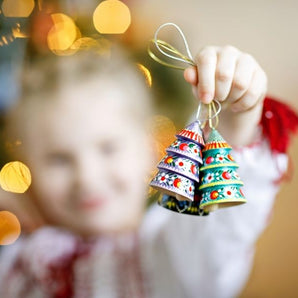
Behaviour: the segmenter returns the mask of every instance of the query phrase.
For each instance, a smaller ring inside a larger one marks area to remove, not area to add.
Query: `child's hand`
[[[200,51],[196,57],[197,68],[191,67],[185,70],[184,75],[186,81],[193,85],[193,90],[196,96],[204,103],[209,103],[214,99],[230,104],[231,110],[235,112],[242,112],[252,109],[257,103],[262,101],[267,89],[267,79],[266,74],[254,58],[250,55],[241,51],[234,47],[230,46],[221,47],[209,46]]]

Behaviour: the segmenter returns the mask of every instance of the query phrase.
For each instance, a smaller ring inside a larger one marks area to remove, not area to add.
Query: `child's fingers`
[[[267,79],[266,75],[262,69],[258,68],[254,73],[250,85],[248,89],[242,97],[231,105],[231,107],[232,111],[237,112],[245,111],[250,109],[255,106],[258,102],[260,100],[263,98],[266,92],[267,84]]]
[[[253,75],[256,69],[256,63],[253,57],[247,54],[241,54],[237,62],[236,66],[233,80],[230,92],[229,96],[228,94],[228,99],[230,102],[234,102],[241,98],[246,92],[250,86]]]
[[[198,83],[198,79],[197,68],[195,67],[187,67],[189,68],[185,69],[184,73],[184,77],[187,82],[193,85],[197,85]]]
[[[192,92],[195,98],[200,99],[198,97],[197,86],[196,85],[192,85]]]
[[[217,59],[217,55],[215,47],[207,47],[202,50],[196,58],[198,70],[199,83],[198,84],[198,94],[203,103],[207,104],[211,102],[214,97],[215,91],[215,74]]]
[[[192,85],[194,95],[200,99],[203,103],[208,104],[215,98],[221,101],[228,100],[231,104],[231,108],[235,111],[243,111],[252,108],[265,93],[267,85],[267,79],[265,74],[252,56],[245,53],[241,53],[238,49],[231,46],[227,46],[223,48],[213,47],[206,47],[197,55],[196,59],[197,67],[190,67],[184,71],[185,80]]]
[[[220,101],[224,101],[228,96],[230,92],[233,80],[237,60],[239,56],[239,50],[234,47],[230,46],[225,46],[218,54],[217,60],[217,64],[215,76],[215,98]]]

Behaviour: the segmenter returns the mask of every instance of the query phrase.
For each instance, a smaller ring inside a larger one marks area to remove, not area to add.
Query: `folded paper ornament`
[[[236,171],[238,167],[231,154],[230,155],[231,148],[215,128],[212,128],[207,142],[202,152],[203,156],[203,164],[200,169],[201,175],[199,190],[201,191],[202,199],[199,207],[207,211],[212,211],[217,209],[241,204],[247,202],[242,192],[241,187],[243,183]]]
[[[150,184],[152,187],[165,193],[181,201],[194,201],[194,197],[196,184],[194,184],[199,182],[199,165],[202,164],[202,149],[204,145],[204,141],[203,139],[199,121],[195,121],[189,125],[178,134],[176,135],[177,139],[166,149],[167,154],[160,162],[158,166],[159,170],[157,174],[152,180]]]

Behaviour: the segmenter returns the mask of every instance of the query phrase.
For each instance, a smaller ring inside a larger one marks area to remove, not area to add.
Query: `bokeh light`
[[[29,169],[26,165],[21,162],[17,161],[13,161],[8,163],[4,165],[0,172],[0,186],[1,186],[3,190],[10,192],[19,193],[24,193],[29,187],[31,183],[31,174]]]
[[[20,24],[18,23],[17,22],[16,27],[12,28],[12,36],[15,38],[27,38],[28,36],[27,34],[21,31]]]
[[[91,37],[82,37],[78,39],[77,39],[71,47],[76,49],[85,51],[86,50],[92,50],[103,56],[110,57],[111,51],[110,53],[111,46],[111,42],[106,39],[102,37],[95,39]]]
[[[3,14],[7,17],[28,17],[31,13],[33,10],[35,5],[34,0],[4,0],[2,3],[2,10]]]
[[[154,139],[155,140],[163,147],[167,147],[175,140],[176,128],[173,122],[167,117],[163,115],[156,115],[152,117],[150,122],[151,132]]]
[[[150,127],[152,139],[152,145],[154,149],[156,163],[162,159],[166,154],[166,148],[175,140],[176,128],[173,122],[167,117],[163,115],[154,115],[150,120]],[[157,174],[158,170],[155,166],[149,175],[149,179],[148,184],[155,175]],[[150,188],[149,189],[148,195],[151,196],[155,194],[156,192],[154,189]]]
[[[80,32],[72,19],[68,16],[64,14],[60,13],[51,14],[52,22],[53,20],[53,25],[49,31],[47,37],[47,41],[49,49],[54,53],[58,55],[68,55],[72,54],[76,52],[77,48],[71,48],[76,39],[80,37]]]
[[[21,231],[21,228],[20,223],[16,216],[10,212],[6,211],[0,211],[0,245],[9,245],[13,243],[17,240],[20,235]]]
[[[102,34],[122,34],[127,30],[130,25],[131,21],[131,17],[129,8],[122,2],[118,0],[105,0],[98,5],[93,14],[93,23],[97,31]]]
[[[45,11],[37,11],[39,12],[35,13],[31,19],[31,24],[30,39],[35,48],[41,53],[48,53],[49,48],[48,45],[47,40],[48,32],[50,31],[54,24],[50,13],[48,13]]]
[[[150,87],[152,86],[152,77],[150,71],[143,65],[138,63],[137,65],[140,70],[145,77],[147,85]]]

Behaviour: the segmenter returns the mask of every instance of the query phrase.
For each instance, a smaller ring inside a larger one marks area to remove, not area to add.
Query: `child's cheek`
[[[144,190],[146,186],[145,182],[148,171],[148,160],[150,157],[146,153],[146,146],[144,149],[144,143],[132,143],[132,146],[127,146],[124,151],[122,156],[113,162],[113,164],[111,167],[111,177],[114,177],[110,180],[114,183],[114,186],[122,196],[126,197],[128,201],[142,200],[145,194]]]
[[[51,212],[56,213],[59,209],[59,214],[64,208],[68,208],[67,207],[70,189],[70,179],[69,175],[65,172],[56,170],[50,169],[42,169],[33,179],[32,187],[34,187],[35,192],[40,203],[47,212]]]

